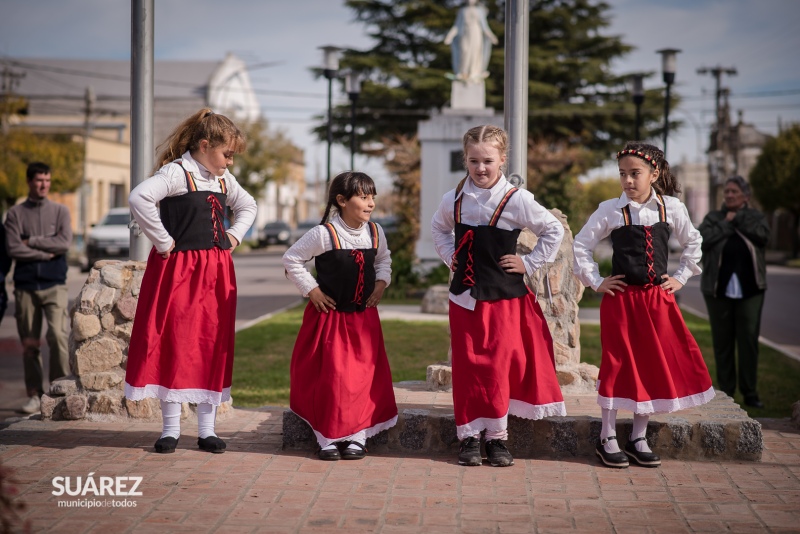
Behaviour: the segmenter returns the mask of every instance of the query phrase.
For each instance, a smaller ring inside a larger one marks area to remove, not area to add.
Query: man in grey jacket
[[[67,267],[66,254],[72,242],[72,235],[69,211],[65,206],[48,200],[51,181],[50,167],[43,163],[32,163],[28,166],[26,175],[29,192],[28,198],[22,203],[14,206],[8,212],[5,224],[8,253],[15,262],[14,276],[17,328],[23,348],[24,374],[29,400],[18,410],[23,413],[35,413],[40,411],[40,398],[43,393],[43,373],[40,349],[43,315],[46,319],[48,328],[46,336],[50,352],[49,382],[66,375],[69,369],[67,339],[67,314],[68,296],[66,284]]]

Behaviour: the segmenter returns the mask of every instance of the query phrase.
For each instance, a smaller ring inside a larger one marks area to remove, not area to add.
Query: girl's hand
[[[501,257],[498,263],[502,269],[503,269],[508,273],[526,274],[524,265],[521,258],[515,254],[509,254]]]
[[[168,259],[172,250],[174,250],[175,246],[175,241],[173,240],[171,245],[167,251],[159,253],[164,259]]]
[[[606,293],[612,296],[615,296],[614,290],[621,293],[624,292],[628,284],[622,280],[626,275],[613,275],[605,278],[596,291],[599,293]]]
[[[377,280],[375,283],[375,288],[373,292],[367,300],[366,305],[368,307],[375,307],[378,305],[387,286],[386,282],[382,280]]]
[[[316,287],[309,292],[309,298],[312,303],[319,312],[326,313],[330,310],[335,310],[336,304],[332,298],[322,292],[320,288]]]
[[[673,294],[679,290],[683,287],[682,283],[666,274],[661,277],[666,280],[660,284],[660,288],[666,291],[670,294]]]
[[[231,234],[226,232],[229,239],[232,245],[230,250],[232,253],[234,249],[240,244],[238,240],[232,235]]]

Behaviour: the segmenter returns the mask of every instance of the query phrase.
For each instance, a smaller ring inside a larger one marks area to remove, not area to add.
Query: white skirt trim
[[[506,415],[500,418],[478,418],[463,425],[457,426],[457,436],[459,440],[476,435],[483,431],[498,432],[506,430],[508,425],[508,414],[531,420],[536,420],[552,416],[566,416],[566,409],[563,401],[542,405],[534,405],[514,399],[510,399],[509,404],[509,409]]]
[[[616,397],[608,398],[598,394],[597,401],[598,405],[603,409],[616,410],[622,409],[638,414],[657,414],[670,413],[702,405],[712,400],[715,396],[715,392],[713,386],[706,391],[685,397],[672,399],[657,399],[639,402],[631,399]],[[599,380],[596,387],[599,389]]]
[[[220,392],[202,389],[171,389],[155,384],[149,384],[143,387],[134,387],[125,382],[124,393],[126,398],[133,401],[139,401],[148,398],[157,398],[165,402],[201,404],[206,403],[218,406],[222,403],[230,400],[230,388],[225,388]]]
[[[396,425],[399,416],[395,415],[392,419],[361,430],[353,434],[347,436],[335,438],[328,438],[313,428],[309,422],[294,411],[291,411],[298,417],[308,424],[311,428],[321,448],[323,448],[334,443],[345,441],[358,441],[365,440],[375,435]]]

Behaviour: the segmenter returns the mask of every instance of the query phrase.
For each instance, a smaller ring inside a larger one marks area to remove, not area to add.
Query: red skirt
[[[699,348],[684,321],[674,296],[657,287],[646,289],[636,286],[628,286],[625,291],[614,296],[604,295],[600,306],[602,357],[597,386],[599,406],[606,409],[626,409],[638,414],[667,413],[703,404],[711,400],[715,395],[711,379]]]
[[[367,438],[395,425],[398,413],[393,390],[392,379],[377,308],[368,308],[362,312],[345,312],[331,311],[322,314],[309,302],[305,311],[302,325],[292,355],[291,368],[290,409],[310,425],[321,447],[350,438],[360,433]]]
[[[530,419],[567,415],[556,373],[552,338],[545,318],[533,293],[518,298],[477,302],[473,312],[451,302],[449,309],[451,332],[453,396],[458,438],[462,439],[477,434],[483,430],[500,431],[507,429],[507,414]]]
[[[154,249],[150,253],[142,282],[129,346],[125,385],[125,396],[133,401],[153,397],[170,402],[208,403],[216,405],[229,400],[233,366],[237,291],[233,262],[230,252],[215,248],[208,250],[172,252],[166,260]]]

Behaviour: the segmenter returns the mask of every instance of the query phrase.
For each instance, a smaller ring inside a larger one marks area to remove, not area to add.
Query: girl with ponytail
[[[366,439],[397,424],[397,410],[377,306],[391,278],[391,259],[383,229],[369,220],[375,205],[376,190],[373,180],[363,172],[348,171],[338,175],[331,182],[325,211],[320,224],[307,232],[283,255],[283,263],[288,277],[309,301],[292,355],[290,401],[290,408],[310,425],[319,443],[319,458],[327,461],[363,459],[366,454]],[[305,264],[314,257],[317,274],[315,279],[305,268]]]
[[[129,202],[132,215],[147,238],[153,243],[142,282],[129,348],[125,382],[125,396],[132,401],[158,397],[161,403],[163,430],[154,447],[157,453],[172,453],[180,436],[181,403],[197,403],[198,448],[213,453],[223,453],[227,445],[214,432],[216,407],[230,399],[234,349],[234,334],[237,291],[231,252],[240,242],[255,219],[256,203],[227,169],[232,164],[234,155],[245,149],[245,137],[230,119],[205,107],[180,124],[162,146],[154,175],[141,183],[130,193]],[[234,211],[234,222],[228,230],[224,228],[225,205]]]
[[[645,438],[650,414],[671,412],[703,404],[715,397],[711,379],[698,346],[685,324],[674,295],[692,275],[699,274],[702,238],[691,222],[685,205],[673,195],[680,190],[662,151],[655,146],[639,142],[630,142],[617,155],[622,191],[621,197],[603,202],[574,239],[574,273],[581,282],[603,295],[600,311],[601,319],[602,358],[597,387],[602,419],[600,440],[596,447],[596,455],[608,467],[628,467],[629,459],[640,466],[657,467],[661,462],[659,456],[652,452]],[[602,278],[593,257],[593,250],[605,237],[610,237],[613,249],[611,277]],[[616,438],[616,416],[618,408],[633,411],[633,429],[622,452]],[[671,274],[667,274],[668,244],[672,232],[684,249],[677,269]]]

